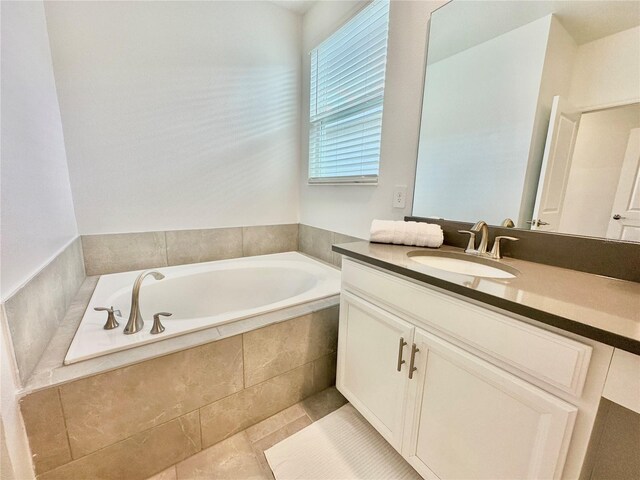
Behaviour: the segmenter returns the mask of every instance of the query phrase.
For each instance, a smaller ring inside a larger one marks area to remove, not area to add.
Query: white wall
[[[640,127],[640,106],[637,104],[629,106],[583,114],[578,131],[560,222],[559,231],[572,234],[602,237],[606,236],[625,154],[631,129]]]
[[[89,234],[216,227],[297,222],[298,214],[300,16],[268,2],[47,2],[46,11],[62,117],[64,125],[70,175],[80,233]]]
[[[578,49],[574,68],[569,101],[577,107],[585,108],[635,102],[640,101],[640,26],[581,45]]]
[[[2,67],[1,92],[1,205],[0,222],[2,227],[0,294],[5,299],[53,258],[77,235],[77,230],[67,167],[63,133],[56,93],[44,12],[42,2],[22,2],[2,1],[1,63]]]
[[[437,216],[456,220],[475,221],[481,218],[491,224],[500,224],[505,217],[518,220],[529,159],[551,19],[547,16],[428,66],[426,75],[425,106],[423,111],[419,163],[416,175],[416,192],[413,213],[422,216]]]
[[[432,11],[447,2],[441,1],[395,1],[391,2],[387,65],[379,181],[378,186],[348,186],[308,185],[309,62],[307,53],[351,17],[365,2],[321,2],[314,5],[303,17],[302,126],[301,139],[300,200],[300,222],[306,224],[355,236],[368,238],[370,224],[373,218],[401,219],[410,213],[418,141],[428,20]],[[392,209],[393,188],[397,185],[407,185],[407,203],[405,209]]]

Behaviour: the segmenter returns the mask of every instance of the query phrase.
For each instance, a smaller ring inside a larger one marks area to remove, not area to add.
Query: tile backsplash
[[[298,224],[276,225],[154,232],[94,235],[82,235],[86,275],[97,275],[144,269],[227,259],[298,250]]]
[[[154,232],[94,235],[82,235],[85,267],[87,275],[99,275],[119,272],[227,259],[292,251],[299,251],[340,268],[341,256],[331,251],[332,244],[356,241],[360,239],[335,232],[301,224],[274,225]]]
[[[31,280],[5,301],[4,306],[8,327],[13,345],[21,382],[25,382],[37,364],[49,342],[57,329],[73,299],[85,278],[82,247],[79,237],[61,253],[48,264]]]
[[[299,224],[299,251],[341,268],[341,262],[342,256],[332,251],[332,245],[335,244],[361,241],[362,239],[302,224]]]

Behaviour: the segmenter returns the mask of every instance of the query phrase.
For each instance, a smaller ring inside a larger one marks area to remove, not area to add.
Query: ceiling
[[[602,0],[598,1],[582,0],[495,1],[491,0],[481,1],[454,0],[439,9],[432,15],[429,42],[428,62],[432,63],[472,47],[550,14],[554,14],[579,45],[640,25],[640,2],[633,0]]]
[[[271,0],[271,2],[282,7],[301,15],[303,15],[319,0]]]

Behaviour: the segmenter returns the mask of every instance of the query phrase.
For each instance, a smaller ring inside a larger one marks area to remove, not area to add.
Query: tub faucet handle
[[[109,308],[105,307],[95,307],[94,310],[97,311],[104,311],[108,312],[107,320],[103,327],[104,329],[108,330],[116,328],[120,325],[115,318],[113,306]]]
[[[171,316],[172,314],[173,313],[165,312],[160,312],[153,315],[153,319],[154,319],[152,328],[150,332],[152,334],[157,334],[162,333],[165,329],[165,327],[161,324],[160,317],[161,316]]]

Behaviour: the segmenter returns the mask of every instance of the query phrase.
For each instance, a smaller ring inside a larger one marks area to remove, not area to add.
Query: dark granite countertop
[[[513,279],[496,279],[476,277],[439,270],[416,262],[407,256],[408,252],[419,250],[435,250],[415,247],[364,242],[333,245],[333,251],[360,261],[455,293],[618,348],[640,355],[640,283],[627,281],[506,257],[498,262],[516,269],[521,273]],[[462,249],[443,245],[439,251],[463,253]]]

